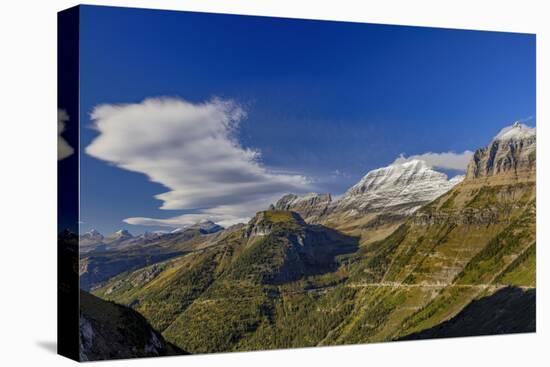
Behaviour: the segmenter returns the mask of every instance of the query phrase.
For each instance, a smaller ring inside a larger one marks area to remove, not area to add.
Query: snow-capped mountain
[[[510,180],[515,181],[534,181],[536,173],[536,128],[532,128],[517,122],[512,125],[501,130],[489,145],[476,151],[467,169],[466,176],[466,181],[470,183],[495,176],[497,176],[490,181],[494,184],[499,183],[505,183]]]
[[[116,235],[120,237],[132,237],[132,235],[128,230],[124,229],[121,229],[117,231],[116,230],[115,235]]]
[[[376,216],[385,214],[393,216],[390,221],[407,216],[449,190],[464,179],[464,176],[457,176],[449,180],[446,174],[434,170],[425,162],[421,160],[412,160],[407,162],[397,163],[370,171],[356,184],[349,189],[339,200],[333,201],[330,194],[321,194],[311,193],[301,197],[291,194],[283,196],[272,208],[279,210],[289,210],[297,212],[308,222],[332,222],[345,223],[358,218],[366,218],[368,222],[379,221]]]
[[[116,243],[114,242],[119,243],[132,238],[135,237],[127,230],[125,229],[121,229],[108,236],[105,240],[105,242],[111,244]]]
[[[104,247],[104,236],[98,231],[93,229],[79,236],[79,244],[81,252],[88,252],[97,250]]]
[[[204,220],[190,227],[199,229],[202,233],[206,234],[209,233],[214,233],[224,229],[223,228],[223,227],[209,220]]]
[[[531,128],[526,125],[519,122],[516,122],[512,125],[504,128],[495,136],[494,141],[498,140],[501,141],[517,140],[528,139],[536,136],[536,128]]]
[[[208,234],[217,232],[222,230],[225,228],[209,220],[202,220],[190,226],[189,226],[178,228],[172,231],[171,233],[180,233],[187,230],[194,229],[198,230],[203,234]]]
[[[91,240],[100,241],[104,239],[104,237],[100,232],[95,229],[93,229],[88,232],[85,233],[80,236],[81,239],[86,239]]]
[[[425,162],[421,160],[412,160],[404,163],[395,163],[385,167],[373,170],[363,177],[357,184],[350,188],[336,204],[335,211],[344,211],[361,212],[390,209],[395,213],[404,214],[413,212],[421,206],[431,201],[449,190],[465,177],[459,176],[449,180],[446,174],[434,170]]]
[[[153,240],[161,237],[167,233],[163,232],[153,232],[145,231],[144,233],[134,237],[134,238],[139,239],[137,238],[144,240]]]

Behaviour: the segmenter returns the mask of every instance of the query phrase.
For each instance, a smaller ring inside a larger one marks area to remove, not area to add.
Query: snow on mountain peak
[[[114,236],[119,237],[133,237],[131,233],[128,230],[124,229],[120,229],[114,233]]]
[[[447,181],[447,177],[445,174],[432,170],[428,164],[422,160],[414,159],[409,161],[391,164],[391,165],[373,170],[369,172],[355,185],[347,191],[346,196],[351,195],[355,195],[364,193],[368,191],[379,190],[390,187],[407,185],[419,180],[428,181]]]
[[[394,163],[389,166],[414,167],[418,169],[426,169],[430,168],[426,161],[419,159],[412,159],[406,161],[402,163]]]
[[[177,228],[170,232],[171,233],[179,233],[184,231],[188,229],[197,229],[204,233],[214,233],[224,229],[223,227],[208,219],[201,219],[201,220],[191,225],[187,225],[183,227]]]
[[[423,204],[436,198],[449,190],[463,179],[461,175],[449,180],[446,174],[433,170],[424,160],[414,159],[406,162],[395,162],[388,166],[370,171],[355,185],[348,190],[338,204],[339,208],[356,208],[360,210],[375,209],[381,209],[393,207],[402,207],[408,211],[415,210]]]
[[[494,141],[502,141],[515,140],[519,140],[531,137],[536,135],[536,127],[530,127],[518,121],[512,125],[504,128],[495,136]]]
[[[191,226],[191,228],[196,228],[205,233],[212,233],[217,232],[223,229],[223,227],[222,227],[210,220],[206,219],[204,219],[195,224],[195,225]]]
[[[87,239],[95,241],[99,241],[103,240],[104,237],[103,236],[100,232],[95,229],[93,229],[81,235],[81,239]]]

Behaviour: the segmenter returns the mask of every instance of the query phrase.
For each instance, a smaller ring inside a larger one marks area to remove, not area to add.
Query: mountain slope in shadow
[[[80,361],[85,361],[145,357],[150,357],[188,354],[164,340],[161,334],[154,330],[142,315],[130,308],[106,301],[80,290]]]
[[[525,290],[517,287],[505,287],[489,296],[473,301],[458,314],[451,319],[431,328],[404,337],[399,340],[412,340],[457,337],[490,335],[501,334],[536,332],[536,289]]]

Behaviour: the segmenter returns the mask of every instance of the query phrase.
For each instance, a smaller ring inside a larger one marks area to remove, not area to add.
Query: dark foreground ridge
[[[399,340],[411,340],[489,335],[502,334],[536,332],[536,289],[525,290],[515,287],[506,287],[489,296],[473,301],[453,318],[429,329],[403,337]]]
[[[165,341],[161,334],[154,330],[143,316],[130,308],[107,301],[102,300],[84,291],[80,291],[80,361],[86,361],[143,357],[150,357],[189,354]]]

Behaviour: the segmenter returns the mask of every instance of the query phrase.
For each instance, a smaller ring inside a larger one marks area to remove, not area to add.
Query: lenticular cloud
[[[231,101],[216,99],[203,103],[192,103],[182,99],[170,98],[149,98],[140,103],[119,105],[108,104],[97,106],[90,115],[99,134],[86,149],[86,153],[93,157],[106,161],[120,168],[145,174],[151,181],[162,184],[169,190],[154,197],[162,201],[161,209],[173,210],[196,209],[206,218],[220,216],[227,220],[250,216],[266,200],[285,192],[305,190],[309,182],[304,176],[272,172],[261,164],[259,151],[240,146],[236,134],[240,121],[246,117],[245,111],[238,105]],[[174,226],[174,217],[169,220],[146,218],[128,218],[135,224],[163,224]],[[189,220],[179,216],[182,222]]]

